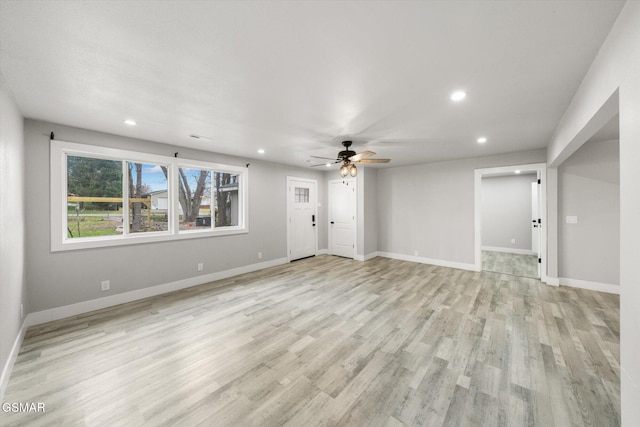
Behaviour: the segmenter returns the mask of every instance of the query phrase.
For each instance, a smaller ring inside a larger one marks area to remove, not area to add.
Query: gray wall
[[[434,163],[412,166],[382,169],[378,170],[377,179],[378,197],[378,247],[380,251],[412,256],[417,249],[419,257],[474,265],[474,169],[546,162],[546,150],[535,151]]]
[[[250,159],[245,159],[122,137],[44,122],[25,120],[26,155],[29,160],[26,168],[27,178],[26,187],[27,201],[26,258],[28,262],[26,273],[31,311],[39,311],[157,285],[286,257],[286,179],[288,175],[318,180],[318,197],[322,207],[319,211],[319,249],[327,249],[326,208],[326,180],[322,172]],[[59,140],[126,149],[154,154],[171,155],[178,150],[180,157],[244,166],[249,161],[249,234],[190,239],[185,240],[51,253],[49,243],[49,135],[52,130]],[[100,292],[100,280],[111,280],[111,292]],[[204,262],[204,272],[196,272],[197,262]],[[257,259],[257,251],[263,252],[263,259]]]
[[[547,167],[547,182],[541,185],[546,185],[547,199],[547,274],[549,278],[556,280],[559,278],[558,271],[558,176],[558,168]]]
[[[361,260],[367,256],[375,254],[378,249],[378,225],[376,184],[377,182],[377,170],[373,168],[368,168],[363,166],[358,169],[357,182],[357,250],[356,258]],[[330,179],[334,179],[334,174],[330,174]]]
[[[531,183],[537,181],[537,176],[533,174],[526,175],[514,175],[490,177],[483,177],[482,182],[482,246],[486,246],[510,249],[531,250],[532,210],[532,196]],[[516,239],[516,243],[512,244],[511,239]]]
[[[5,367],[9,354],[21,327],[22,321],[19,305],[24,304],[24,312],[28,311],[24,275],[25,253],[24,247],[25,211],[24,201],[25,189],[24,179],[25,175],[23,124],[23,118],[0,77],[0,244],[0,370]],[[0,389],[0,396],[4,393]]]
[[[558,220],[559,238],[559,273],[560,277],[619,285],[620,281],[620,163],[619,142],[586,143],[580,148],[559,167],[559,216]],[[566,215],[578,216],[578,224],[566,224]]]
[[[364,177],[364,201],[365,221],[364,232],[365,236],[364,245],[364,256],[365,256],[375,253],[378,249],[378,222],[377,199],[377,169],[371,168],[364,168],[366,171]]]

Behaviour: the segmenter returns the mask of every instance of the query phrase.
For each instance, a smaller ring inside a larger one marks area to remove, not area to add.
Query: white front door
[[[317,229],[316,224],[317,216],[316,181],[300,178],[287,177],[288,211],[288,257],[290,261],[316,255],[317,241]]]
[[[356,208],[357,204],[356,185],[356,180],[333,180],[329,182],[329,189],[328,193],[329,199],[329,248],[331,254],[351,258],[355,258],[356,229]]]

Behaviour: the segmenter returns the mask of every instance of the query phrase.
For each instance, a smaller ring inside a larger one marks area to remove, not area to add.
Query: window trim
[[[151,154],[127,150],[55,140],[51,140],[50,149],[50,247],[52,252],[168,241],[239,234],[245,234],[249,232],[248,221],[248,168],[223,164]],[[131,162],[164,165],[168,166],[167,186],[169,202],[169,222],[167,231],[156,231],[108,236],[72,238],[67,238],[67,165],[66,160],[68,155],[119,161],[123,162],[123,218],[129,218],[128,208],[127,175],[124,171],[127,162]],[[211,229],[188,230],[179,231],[179,206],[177,185],[178,167],[186,166],[206,169],[215,172],[225,172],[239,175],[238,189],[239,193],[238,226],[215,228],[212,223]]]

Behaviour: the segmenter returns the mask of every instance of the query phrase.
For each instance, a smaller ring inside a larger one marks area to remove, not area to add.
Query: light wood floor
[[[482,250],[482,269],[485,271],[508,274],[524,277],[539,278],[538,271],[538,257],[534,255],[517,254]]]
[[[45,402],[46,413],[14,414],[0,412],[0,425],[209,426],[418,426],[612,426],[620,424],[619,357],[619,301],[616,295],[563,287],[551,288],[536,280],[484,272],[478,273],[381,258],[365,262],[322,256],[30,328],[21,349],[5,397],[5,402]]]

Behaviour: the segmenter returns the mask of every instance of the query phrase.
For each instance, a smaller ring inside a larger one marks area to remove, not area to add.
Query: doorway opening
[[[479,169],[475,170],[475,270],[480,271],[487,271],[545,280],[546,265],[546,164],[529,164],[495,168]]]

